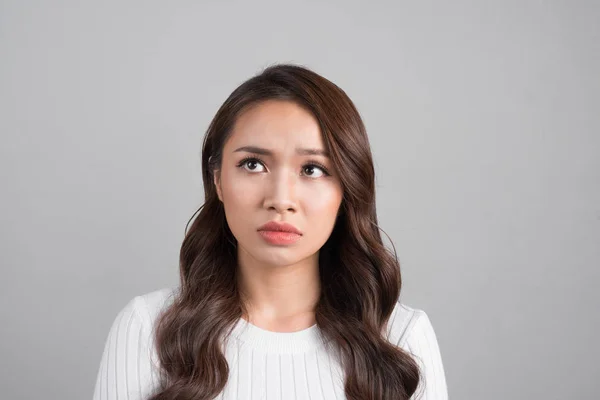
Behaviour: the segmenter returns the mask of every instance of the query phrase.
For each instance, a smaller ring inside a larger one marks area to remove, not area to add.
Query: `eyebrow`
[[[268,156],[272,156],[273,152],[267,149],[254,146],[243,146],[233,151],[236,152],[240,152],[244,151]],[[296,153],[300,155],[319,155],[330,158],[330,156],[328,152],[324,150],[318,149],[300,148],[296,148]]]

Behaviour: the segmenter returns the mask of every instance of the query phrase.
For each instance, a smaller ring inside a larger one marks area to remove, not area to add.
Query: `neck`
[[[320,297],[320,283],[318,259],[318,253],[296,263],[287,265],[265,263],[254,258],[242,249],[238,249],[238,286],[248,314],[243,316],[246,320],[270,330],[303,329],[314,324],[314,308]]]

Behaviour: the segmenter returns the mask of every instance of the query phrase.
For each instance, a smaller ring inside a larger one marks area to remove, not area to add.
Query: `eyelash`
[[[311,160],[308,161],[310,162],[308,162],[302,166],[303,169],[307,167],[308,166],[315,166],[319,168],[324,172],[325,176],[330,176],[330,174],[325,166],[315,161]],[[250,157],[246,157],[240,161],[237,165],[238,168],[243,168],[245,164],[249,161],[259,161],[264,167],[265,163],[261,158],[254,156]]]

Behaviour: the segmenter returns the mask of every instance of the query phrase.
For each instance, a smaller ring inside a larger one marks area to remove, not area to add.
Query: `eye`
[[[238,167],[246,169],[248,171],[253,172],[257,170],[256,165],[251,168],[243,168],[250,165],[262,164],[264,168],[264,162],[258,158],[254,157],[247,157],[245,158],[239,162]]]
[[[311,172],[306,176],[315,177],[329,176],[331,175],[327,169],[324,165],[315,160],[310,160],[305,164],[302,166],[303,171],[313,171],[316,167],[316,169],[321,170],[321,175],[316,174],[318,175],[316,176],[311,173]]]
[[[313,177],[318,177],[325,176],[329,175],[324,167],[321,166],[317,164],[307,164],[303,166],[303,171],[310,171],[307,176]],[[321,171],[321,175],[317,174],[316,176],[312,172],[316,170],[314,169]]]

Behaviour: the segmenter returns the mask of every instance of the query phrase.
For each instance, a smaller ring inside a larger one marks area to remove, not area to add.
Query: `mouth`
[[[294,243],[300,239],[302,235],[294,232],[263,230],[257,231],[263,239],[268,243],[274,245],[289,245]]]

